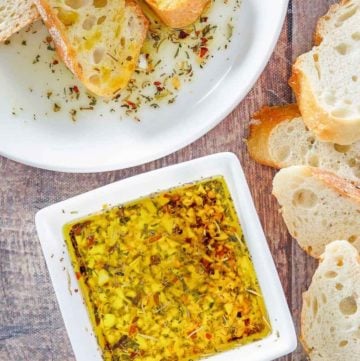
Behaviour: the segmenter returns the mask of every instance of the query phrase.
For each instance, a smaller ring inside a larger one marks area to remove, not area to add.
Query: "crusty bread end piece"
[[[360,0],[348,0],[332,7],[327,15],[320,19],[315,38],[318,45],[309,52],[298,57],[293,67],[293,72],[289,84],[294,90],[301,113],[305,123],[320,140],[327,141],[343,145],[348,145],[360,139],[360,108],[359,104],[360,94],[360,70],[359,66],[360,52]]]
[[[89,90],[98,95],[106,97],[113,97],[120,90],[126,86],[137,64],[141,48],[147,32],[148,22],[137,3],[130,0],[76,0],[34,0],[56,46],[58,53],[68,67],[83,83]]]
[[[301,315],[301,341],[309,356],[311,361],[351,361],[360,360],[360,258],[357,250],[346,241],[334,241],[327,246],[324,253],[321,257],[321,262],[313,277],[310,287],[303,295],[303,303]]]
[[[9,0],[11,1],[0,0],[0,42],[7,40],[11,35],[18,31],[22,28],[30,24],[34,21],[39,18],[39,14],[32,0]]]
[[[319,258],[324,251],[326,245],[336,239],[343,239],[348,240],[360,251],[360,184],[348,181],[330,172],[321,169],[307,166],[292,166],[279,171],[273,179],[273,193],[280,205],[283,218],[290,233],[307,253],[314,257]]]
[[[292,105],[282,106],[276,106],[272,107],[266,106],[262,108],[257,112],[253,114],[249,129],[249,134],[247,142],[248,151],[254,160],[265,165],[277,168],[281,168],[272,155],[269,143],[271,135],[274,129],[276,129],[278,125],[290,119],[297,118],[301,116],[299,111],[297,105],[293,104]]]
[[[259,163],[277,168],[283,168],[295,165],[308,165],[322,168],[352,181],[360,182],[360,141],[353,143],[352,145],[344,146],[328,142],[324,142],[317,140],[313,133],[306,127],[296,105],[292,104],[278,107],[264,107],[259,111],[253,115],[253,119],[250,123],[250,131],[247,143],[250,155]]]
[[[197,20],[200,16],[204,10],[207,5],[209,4],[210,0],[146,0],[146,1],[163,22],[168,26],[174,28],[182,28],[187,26],[191,24]]]

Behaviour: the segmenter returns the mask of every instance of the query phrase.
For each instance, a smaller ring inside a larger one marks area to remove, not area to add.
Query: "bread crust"
[[[98,95],[110,98],[114,96],[119,88],[114,87],[105,89],[101,89],[89,81],[85,76],[81,65],[77,60],[76,55],[76,51],[68,40],[65,27],[53,12],[47,0],[34,0],[40,14],[52,37],[58,54],[67,66],[73,73],[89,90]],[[138,33],[140,46],[142,45],[145,39],[148,27],[148,21],[145,16],[144,16],[140,7],[134,0],[126,0],[126,7],[131,7],[133,12],[143,23],[142,31],[139,35]],[[137,63],[138,58],[134,57],[134,63]]]
[[[5,41],[12,35],[23,28],[29,25],[40,18],[40,16],[34,4],[32,4],[27,15],[18,20],[21,20],[17,22],[16,22],[12,28],[9,28],[4,31],[0,33],[0,42],[4,42]]]
[[[301,68],[304,57],[305,54],[298,58],[292,68],[292,74],[289,80],[289,85],[294,91],[301,114],[306,125],[317,137],[319,140],[336,143],[342,145],[349,145],[359,140],[360,138],[360,119],[348,121],[333,116],[329,113],[323,110],[316,98],[313,90],[308,79],[303,72]]]
[[[314,44],[316,46],[320,45],[320,44],[323,40],[323,39],[326,34],[326,22],[337,13],[340,8],[352,2],[350,1],[352,0],[341,0],[339,3],[331,5],[328,11],[324,16],[320,17],[317,23],[313,38]]]
[[[303,292],[302,297],[302,307],[300,317],[300,332],[299,339],[306,353],[309,355],[309,356],[311,360],[311,356],[312,348],[306,343],[305,329],[306,319],[305,321],[306,315],[306,311],[309,311],[303,306],[307,303],[311,303],[306,301],[311,301],[310,290],[310,288],[315,279],[315,275],[319,268],[321,263],[324,261],[326,254],[326,249],[325,251],[319,258],[319,265],[313,276],[311,283],[307,291]],[[347,242],[345,241],[335,241],[326,246],[333,245],[336,243],[343,242]],[[357,258],[357,262],[360,263],[360,255],[358,254]]]
[[[305,310],[303,305],[307,302],[307,298],[309,298],[308,291],[304,291],[302,295],[302,308],[300,316],[300,331],[299,340],[304,349],[305,353],[308,355],[310,355],[311,349],[307,344],[305,340],[304,330],[305,318]],[[321,257],[320,260],[321,262]]]
[[[355,211],[358,212],[360,218],[360,182],[352,182],[341,177],[329,171],[319,168],[304,165],[302,166],[294,166],[281,170],[284,171],[288,171],[292,168],[296,169],[296,176],[300,179],[311,177],[319,182],[324,188],[329,189],[336,193],[340,197],[344,197],[343,201],[347,201],[348,203],[352,203],[355,207]],[[299,246],[310,256],[314,258],[321,259],[321,254],[318,249],[319,245],[315,243],[298,241]],[[278,185],[275,189],[274,182],[272,194],[278,199],[282,210],[284,206],[279,199],[282,193],[286,191]],[[288,230],[294,239],[298,239],[297,234],[288,226]],[[359,232],[358,229],[356,235]]]
[[[298,57],[292,68],[292,74],[290,78],[289,83],[295,94],[304,122],[315,134],[319,140],[345,145],[352,144],[360,139],[360,119],[356,119],[348,121],[338,118],[325,111],[318,102],[309,81],[301,69],[305,54]],[[323,39],[326,34],[327,21],[338,14],[339,9],[351,3],[351,0],[342,0],[337,4],[330,6],[328,12],[318,20],[314,36],[314,43],[317,47],[322,43]]]
[[[206,6],[210,3],[210,0],[176,0],[171,6],[165,7],[161,7],[158,0],[145,0],[154,11],[165,24],[170,27],[175,28],[182,28],[187,26],[191,24],[197,20],[200,16],[204,10]]]
[[[247,141],[248,150],[252,158],[259,163],[279,169],[279,165],[272,161],[269,152],[269,148],[268,144],[272,131],[281,123],[301,116],[297,104],[289,104],[282,106],[275,106],[271,107],[267,106],[262,107],[259,111],[253,114],[249,129],[249,135]]]
[[[360,207],[360,182],[352,182],[340,177],[335,174],[320,168],[308,167],[311,169],[311,173],[317,178],[321,181],[327,186],[343,196],[348,198],[356,203]]]
[[[50,6],[46,0],[33,0],[44,22],[47,27],[52,38],[54,42],[56,50],[59,56],[64,62],[69,69],[91,90],[93,91],[94,86],[91,84],[87,84],[87,82],[83,75],[82,69],[80,65],[76,60],[76,53],[74,49],[70,43],[67,39],[65,27],[54,14]]]

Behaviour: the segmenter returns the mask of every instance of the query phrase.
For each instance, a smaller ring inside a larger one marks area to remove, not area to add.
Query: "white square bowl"
[[[272,333],[264,339],[209,357],[213,361],[237,360],[256,361],[264,361],[273,360],[291,352],[296,348],[297,340],[293,323],[278,275],[267,243],[244,175],[239,161],[233,153],[219,153],[135,176],[105,186],[42,209],[36,215],[36,226],[43,252],[64,321],[77,361],[102,361],[102,357],[80,292],[73,291],[80,288],[73,270],[62,232],[64,224],[102,209],[103,205],[118,205],[157,192],[206,178],[220,175],[224,177],[232,197],[255,268],[259,283],[262,291],[272,327]]]

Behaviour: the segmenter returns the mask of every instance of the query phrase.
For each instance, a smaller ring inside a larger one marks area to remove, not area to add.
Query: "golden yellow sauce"
[[[105,361],[135,360],[162,361],[191,360],[264,338],[271,332],[262,296],[250,257],[228,189],[222,177],[217,177],[157,194],[119,206],[65,225],[64,232],[74,266],[103,356]]]

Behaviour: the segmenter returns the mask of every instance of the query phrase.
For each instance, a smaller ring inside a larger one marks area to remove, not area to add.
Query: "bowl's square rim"
[[[78,361],[102,360],[95,338],[91,332],[92,328],[82,299],[81,292],[69,294],[69,284],[78,286],[77,282],[65,244],[62,233],[62,228],[65,223],[100,210],[104,203],[114,205],[123,203],[161,190],[165,190],[187,183],[219,175],[223,176],[229,188],[245,237],[255,268],[264,297],[272,326],[272,331],[271,335],[262,340],[212,356],[211,361],[223,361],[232,357],[246,357],[246,361],[260,361],[271,360],[294,351],[297,345],[297,339],[292,319],[273,259],[266,240],[243,172],[239,161],[234,153],[218,153],[144,173],[112,183],[47,207],[37,212],[35,219],[36,227],[45,259],[68,334],[75,354]],[[80,326],[79,321],[74,322],[74,314],[86,323]],[[73,209],[80,209],[79,214],[73,214]],[[61,264],[55,260],[61,255]],[[84,342],[83,337],[87,337],[88,342]]]

